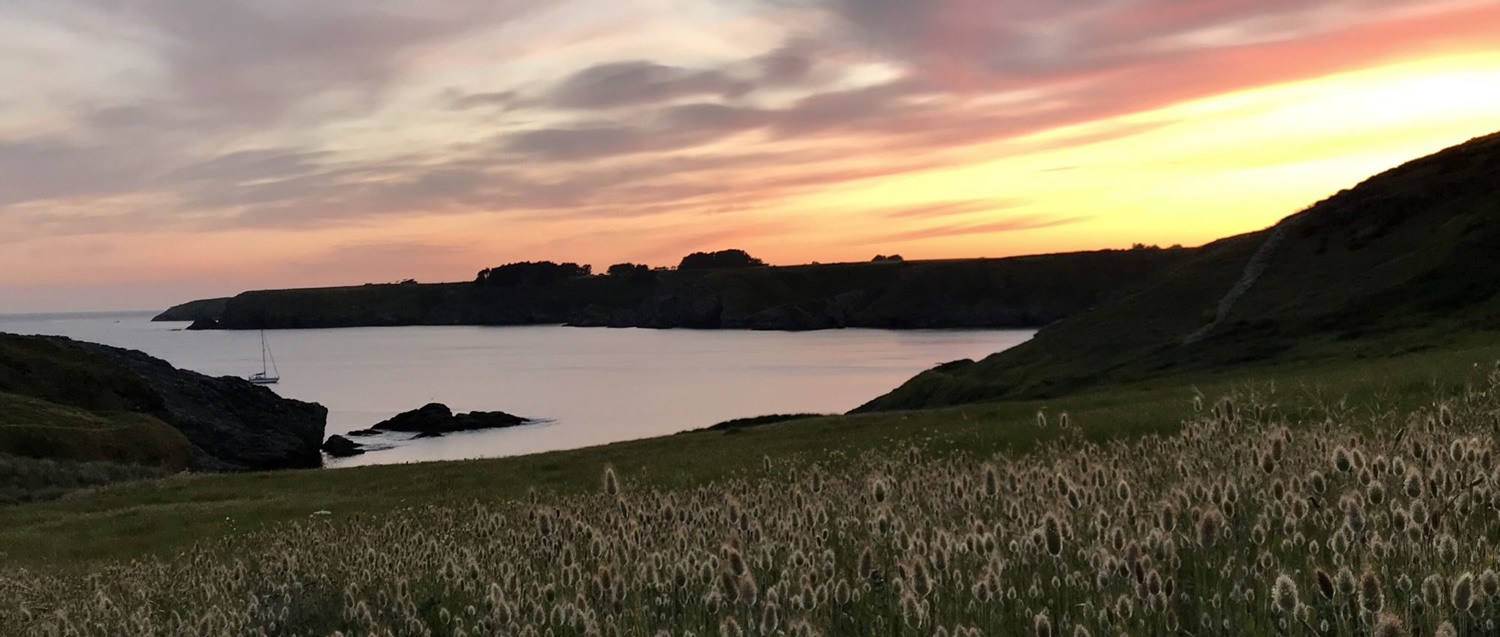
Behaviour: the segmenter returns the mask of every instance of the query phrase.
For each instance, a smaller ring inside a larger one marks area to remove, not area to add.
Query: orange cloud
[[[700,248],[744,247],[776,263],[869,258],[873,243],[898,243],[906,257],[990,256],[1147,243],[1193,243],[1258,227],[1382,168],[1495,127],[1500,81],[1500,4],[1390,0],[1128,0],[1106,3],[1039,3],[1010,0],[777,0],[761,13],[756,2],[715,5],[724,13],[682,34],[730,22],[741,37],[702,59],[660,37],[686,18],[663,19],[648,30],[616,13],[591,20],[587,0],[540,11],[526,4],[461,0],[419,22],[383,10],[425,8],[415,0],[393,0],[381,9],[341,0],[270,16],[260,4],[231,0],[163,0],[96,22],[61,12],[9,16],[78,37],[47,45],[79,64],[109,58],[128,70],[111,80],[0,96],[21,106],[13,120],[0,111],[0,299],[43,299],[38,283],[83,289],[102,280],[152,282],[141,301],[156,306],[219,281],[229,288],[468,276],[471,270],[509,260],[549,258],[603,264],[627,260],[666,264]],[[24,38],[1,39],[0,78],[25,77],[12,67],[28,57]],[[164,258],[132,252],[133,245],[177,247]],[[78,12],[103,11],[96,0],[78,0]],[[40,112],[55,113],[43,129],[29,125]],[[246,268],[269,259],[288,268]]]

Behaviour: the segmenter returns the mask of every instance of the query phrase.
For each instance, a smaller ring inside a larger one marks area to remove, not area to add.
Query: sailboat
[[[261,372],[253,374],[248,377],[249,382],[256,385],[269,385],[278,383],[280,379],[279,372],[276,367],[274,357],[271,353],[266,340],[264,330],[261,330],[263,368]]]

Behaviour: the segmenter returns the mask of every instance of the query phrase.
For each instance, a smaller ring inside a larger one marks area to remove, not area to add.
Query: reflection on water
[[[842,330],[799,333],[581,328],[550,326],[508,327],[455,326],[273,331],[266,333],[283,378],[272,390],[286,397],[318,402],[329,408],[329,435],[364,428],[396,413],[438,401],[458,411],[501,410],[550,422],[505,430],[466,433],[402,443],[395,448],[329,463],[338,466],[516,455],[670,434],[734,418],[774,413],[846,411],[890,389],[920,371],[941,362],[983,356],[1018,344],[1031,336],[1031,331],[916,331]],[[145,351],[181,367],[212,375],[244,376],[261,368],[258,332],[187,332],[181,323],[149,323],[150,314],[0,316],[0,332],[56,334]]]

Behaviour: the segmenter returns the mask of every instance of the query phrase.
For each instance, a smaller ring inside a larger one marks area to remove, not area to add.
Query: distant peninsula
[[[173,307],[154,319],[160,321],[193,321],[192,329],[271,329],[427,325],[515,325],[564,324],[573,326],[801,331],[844,328],[922,329],[953,328],[1035,328],[1069,317],[1148,283],[1191,258],[1196,249],[1137,246],[1127,249],[990,259],[913,261],[883,254],[868,262],[769,267],[740,249],[689,255],[675,268],[653,268],[637,264],[617,264],[598,274],[588,265],[546,262],[513,263],[483,270],[470,282],[424,284],[413,281],[344,287],[248,291],[231,298],[201,300]]]

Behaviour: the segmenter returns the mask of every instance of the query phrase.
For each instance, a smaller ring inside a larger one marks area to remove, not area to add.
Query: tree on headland
[[[634,275],[640,272],[650,272],[650,267],[644,264],[624,263],[620,263],[609,266],[606,273],[610,276],[615,276],[626,277]]]
[[[743,250],[735,249],[730,249],[710,253],[696,252],[683,258],[679,265],[679,270],[733,268],[764,266],[766,264],[761,260],[753,257]]]
[[[654,279],[655,275],[654,271],[647,265],[643,264],[623,263],[618,263],[610,266],[607,270],[608,276],[627,280],[637,283],[643,283],[648,282]]]
[[[586,277],[592,274],[592,267],[569,262],[560,264],[548,260],[538,262],[518,262],[481,270],[475,281],[477,285],[488,287],[513,287],[547,285],[569,278]]]
[[[872,260],[872,262],[903,262],[904,258],[898,254],[893,254],[891,255],[876,255]]]

